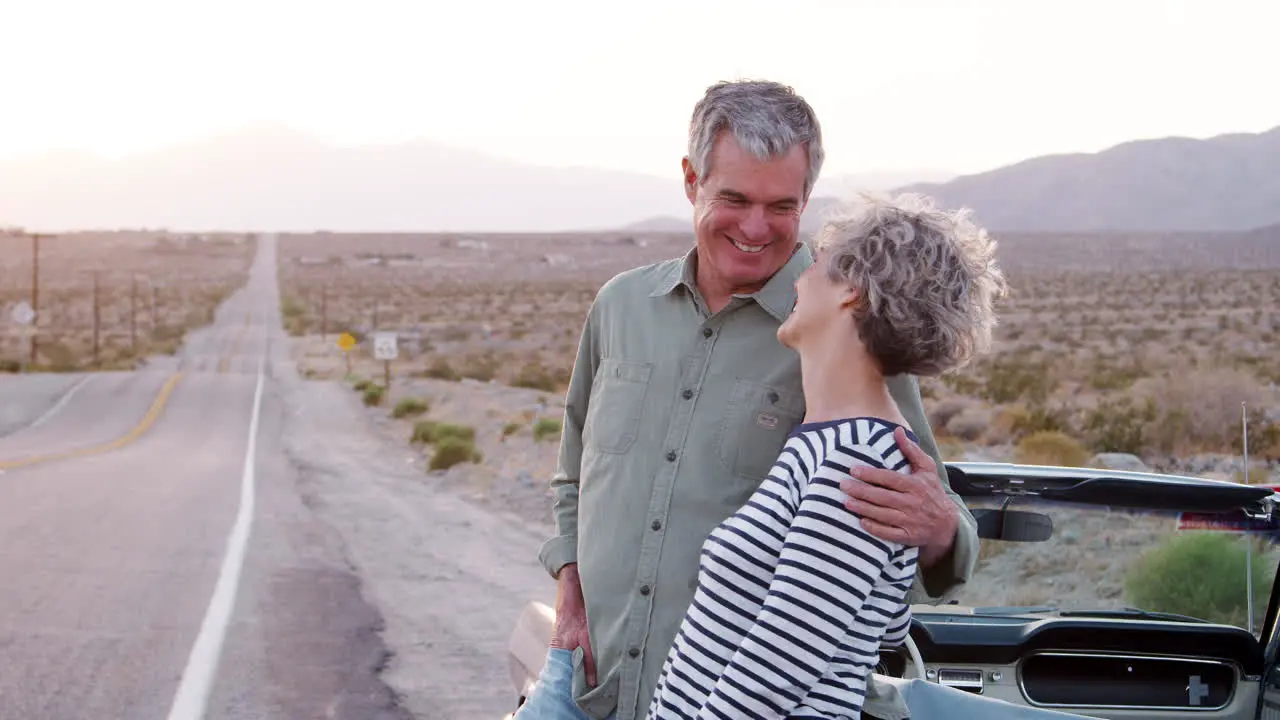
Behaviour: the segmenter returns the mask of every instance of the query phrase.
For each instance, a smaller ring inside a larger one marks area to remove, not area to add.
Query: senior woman
[[[933,376],[962,366],[988,346],[995,321],[993,303],[1007,287],[995,259],[995,242],[963,212],[944,212],[920,195],[903,195],[892,199],[865,196],[845,213],[828,219],[815,237],[815,262],[797,279],[795,308],[778,330],[779,341],[799,354],[806,415],[789,437],[770,474],[744,506],[713,530],[703,545],[696,593],[665,662],[647,718],[856,718],[860,716],[869,672],[877,665],[879,647],[903,643],[911,618],[906,596],[916,573],[917,548],[881,540],[863,529],[858,516],[846,509],[839,484],[860,467],[903,469],[909,464],[897,445],[913,434],[885,385],[887,375]]]

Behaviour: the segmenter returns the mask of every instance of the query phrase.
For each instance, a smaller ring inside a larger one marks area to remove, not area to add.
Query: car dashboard
[[[1224,625],[1133,617],[979,614],[967,609],[950,610],[944,607],[918,608],[910,632],[925,666],[925,677],[930,681],[1010,702],[1102,718],[1257,718],[1264,649],[1255,637],[1243,629]],[[905,647],[882,650],[879,672],[896,677],[916,676]]]

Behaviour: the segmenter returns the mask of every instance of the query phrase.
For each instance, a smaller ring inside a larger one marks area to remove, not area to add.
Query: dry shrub
[[[397,402],[392,413],[393,417],[398,418],[402,418],[421,415],[429,411],[430,407],[429,401],[421,398],[413,397],[406,397]]]
[[[458,437],[446,437],[435,443],[435,450],[428,464],[428,470],[444,470],[464,462],[478,463],[483,462],[483,454],[474,445],[473,441]]]
[[[971,400],[959,397],[952,397],[941,400],[928,409],[928,424],[934,428],[946,428],[950,420],[967,409],[973,404]]]
[[[531,361],[523,365],[510,382],[511,386],[550,391],[556,391],[559,386],[558,380],[541,362]]]
[[[991,422],[990,412],[982,408],[976,407],[971,407],[952,417],[945,427],[947,433],[957,438],[967,441],[974,441],[978,439],[984,434]]]
[[[1027,436],[1018,443],[1015,449],[1015,458],[1018,463],[1038,465],[1056,465],[1074,467],[1083,467],[1090,457],[1088,450],[1080,443],[1064,433],[1053,431],[1041,431]]]
[[[533,423],[532,432],[535,441],[552,440],[558,440],[562,431],[562,424],[560,420],[549,418],[540,418]]]
[[[1146,444],[1150,449],[1180,455],[1198,452],[1233,452],[1240,446],[1242,401],[1257,407],[1274,402],[1274,393],[1263,386],[1256,377],[1242,370],[1215,368],[1168,374],[1143,383],[1142,396],[1149,401],[1153,412]]]

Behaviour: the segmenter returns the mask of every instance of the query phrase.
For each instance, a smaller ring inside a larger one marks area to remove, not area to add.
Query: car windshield
[[[953,597],[957,605],[997,614],[1031,610],[1094,611],[1138,610],[1155,613],[1173,613],[1207,621],[1249,628],[1249,589],[1252,585],[1253,631],[1257,634],[1265,614],[1279,555],[1272,535],[1254,525],[1255,532],[1245,534],[1234,530],[1246,521],[1242,514],[1203,515],[1161,511],[1141,511],[1027,497],[1005,498],[968,498],[966,503],[976,514],[1003,507],[1007,510],[1041,513],[1052,518],[1052,536],[1042,542],[983,539],[974,577]]]

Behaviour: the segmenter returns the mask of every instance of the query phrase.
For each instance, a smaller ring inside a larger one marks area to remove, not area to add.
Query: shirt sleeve
[[[859,517],[845,508],[836,472],[820,466],[803,488],[796,513],[788,529],[773,578],[761,612],[719,678],[697,717],[701,719],[750,717],[765,720],[786,718],[823,674],[872,591],[901,545],[882,542],[862,529]],[[866,446],[856,448],[860,454],[879,460],[880,454]]]
[[[583,449],[582,438],[593,381],[599,361],[599,333],[596,327],[598,298],[589,310],[583,327],[566,397],[557,467],[550,481],[550,488],[553,495],[553,515],[555,532],[542,546],[539,552],[539,561],[552,578],[557,578],[563,566],[577,562],[579,477]]]
[[[904,643],[909,632],[912,616],[911,607],[905,600],[899,606],[898,612],[889,620],[881,645],[890,648],[900,646]]]

